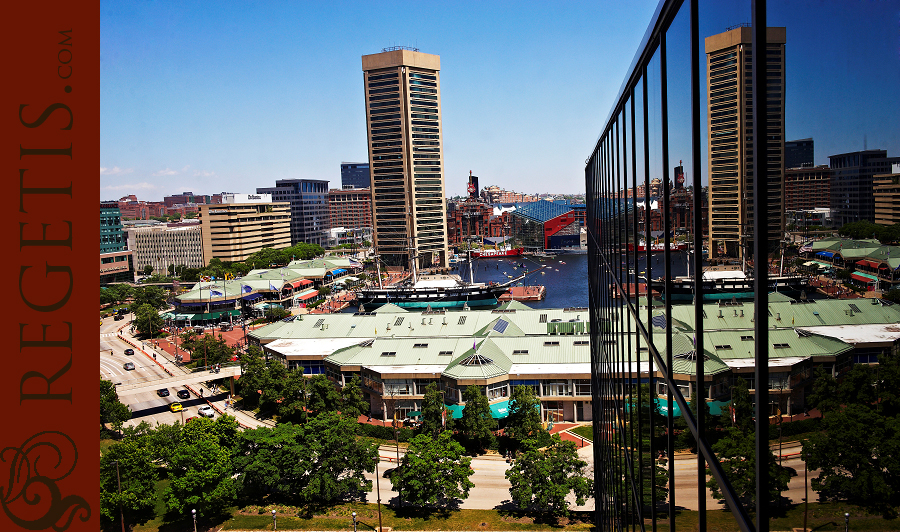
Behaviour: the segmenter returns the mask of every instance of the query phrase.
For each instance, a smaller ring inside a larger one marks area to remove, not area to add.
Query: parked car
[[[204,417],[210,418],[214,417],[214,411],[212,407],[208,405],[204,405],[198,408],[198,414]]]
[[[123,366],[124,369],[127,370],[133,370],[136,368],[135,367],[134,363],[130,362],[126,362]]]
[[[134,355],[134,350],[129,348],[124,350],[124,354],[129,356]]]
[[[183,410],[183,408],[182,404],[178,402],[174,402],[169,405],[170,410],[173,412],[178,412]]]
[[[170,391],[166,388],[161,389],[157,390],[157,395],[161,397],[166,397],[170,395]]]
[[[114,321],[118,321],[126,319],[124,318],[126,317],[122,314],[116,314],[114,317]]]
[[[185,421],[185,423],[187,423],[196,419],[200,419],[196,416],[190,416],[192,417],[188,417]]]
[[[177,391],[177,396],[181,399],[188,399],[190,398],[190,394],[188,390],[183,389]]]

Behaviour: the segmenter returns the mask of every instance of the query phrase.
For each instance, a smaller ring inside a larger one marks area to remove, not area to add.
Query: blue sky
[[[250,192],[284,178],[329,179],[333,188],[340,186],[340,161],[367,161],[361,56],[395,45],[409,45],[441,56],[441,87],[446,186],[449,195],[463,194],[469,169],[480,177],[480,183],[530,193],[583,193],[583,166],[604,123],[657,2],[638,0],[578,2],[153,2],[101,1],[101,200],[132,194],[151,202],[185,190],[197,193]],[[826,164],[828,155],[870,147],[887,149],[889,155],[900,155],[900,1],[773,1],[769,2],[770,24],[787,26],[787,85],[786,138],[815,138],[817,164]],[[730,2],[701,1],[701,33],[708,35],[749,19],[749,9]],[[669,104],[674,117],[685,110]]]

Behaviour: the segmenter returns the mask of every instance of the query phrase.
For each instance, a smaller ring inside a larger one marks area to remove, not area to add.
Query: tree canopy
[[[364,473],[374,471],[377,454],[377,445],[354,437],[358,434],[358,425],[355,421],[331,412],[311,419],[305,426],[288,423],[279,424],[274,428],[261,428],[245,431],[241,434],[236,453],[235,463],[242,494],[253,497],[272,496],[279,501],[303,504],[335,502],[346,495],[371,489],[371,481],[365,480]]]
[[[841,227],[838,231],[839,235],[854,239],[869,239],[874,238],[884,245],[900,242],[900,224],[896,224],[889,226],[879,225],[866,220],[848,223]]]
[[[237,438],[237,423],[233,417],[224,415],[213,421],[206,418],[199,418],[184,426],[180,432],[180,438],[168,459],[167,468],[170,482],[163,495],[167,510],[184,516],[190,509],[197,509],[202,515],[218,515],[235,500],[237,483],[233,477],[234,471],[232,455]]]
[[[165,325],[164,320],[159,316],[159,312],[150,305],[146,303],[136,307],[132,306],[134,316],[133,325],[139,332],[142,337],[155,337],[159,336],[162,329]]]
[[[874,367],[858,363],[838,381],[828,374],[818,373],[811,401],[823,414],[822,431],[813,434],[803,444],[802,456],[811,470],[818,469],[821,473],[811,481],[811,486],[825,500],[844,499],[889,517],[897,517],[900,506],[900,392],[897,387],[900,377],[900,354],[879,356],[879,365]]]
[[[497,429],[497,422],[491,415],[488,399],[478,386],[470,385],[464,390],[463,397],[465,404],[458,427],[463,434],[468,437],[473,449],[483,451],[493,436],[492,431]]]
[[[150,449],[135,440],[128,440],[110,446],[102,455],[100,461],[100,500],[101,522],[105,528],[120,520],[121,507],[126,526],[143,523],[153,518],[156,501],[155,485],[158,469],[154,466]],[[121,492],[118,488],[121,481]]]
[[[454,440],[449,432],[441,432],[436,439],[427,434],[419,434],[412,439],[400,465],[391,477],[392,483],[401,489],[404,499],[413,505],[420,506],[432,505],[443,506],[457,506],[459,501],[467,498],[470,490],[474,485],[469,478],[474,472],[471,466],[471,458],[463,456],[464,448]]]
[[[364,397],[361,387],[361,381],[359,375],[353,375],[341,390],[341,413],[351,419],[358,419],[360,415],[367,414],[371,411],[370,403]]]
[[[585,476],[585,470],[587,463],[579,458],[573,442],[561,440],[559,434],[553,434],[550,446],[543,450],[538,448],[537,442],[533,440],[524,440],[522,450],[513,461],[511,467],[506,473],[506,478],[511,482],[510,493],[512,502],[521,509],[542,509],[555,516],[566,516],[570,514],[566,498],[570,493],[574,494],[577,505],[583,505],[591,492],[593,481]]]
[[[422,404],[422,423],[420,429],[421,433],[428,435],[432,438],[437,438],[439,434],[445,430],[452,430],[453,420],[451,414],[444,405],[443,398],[435,383],[430,383],[426,386]]]
[[[111,381],[100,379],[100,425],[110,424],[114,430],[121,430],[123,422],[131,419],[132,413],[128,406],[120,402],[114,385]]]
[[[536,438],[538,433],[543,431],[539,407],[539,401],[531,387],[519,385],[513,388],[508,407],[509,414],[506,419],[505,434],[517,442],[517,447],[523,440]]]

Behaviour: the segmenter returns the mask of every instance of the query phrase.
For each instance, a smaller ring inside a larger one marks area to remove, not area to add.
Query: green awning
[[[421,416],[421,411],[411,411],[407,414],[408,416],[409,417],[417,417]]]
[[[490,405],[491,414],[493,418],[498,419],[503,419],[509,415],[509,400],[504,400]]]
[[[464,408],[464,405],[445,405],[445,408],[450,411],[453,419],[462,419],[462,412]]]

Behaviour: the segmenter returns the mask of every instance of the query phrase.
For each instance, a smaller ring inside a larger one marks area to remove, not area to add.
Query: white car
[[[214,417],[214,411],[212,407],[208,405],[203,405],[198,408],[198,414],[204,417],[210,418]]]

